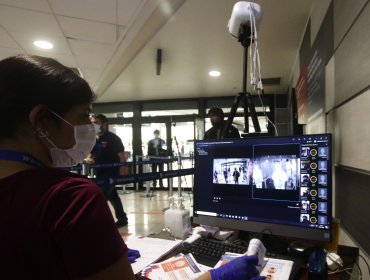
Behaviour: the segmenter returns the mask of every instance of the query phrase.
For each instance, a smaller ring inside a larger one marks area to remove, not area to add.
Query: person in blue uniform
[[[94,147],[90,155],[85,161],[89,164],[112,164],[126,161],[124,150],[124,146],[121,139],[115,134],[108,130],[108,120],[106,116],[102,114],[96,114],[91,117],[91,122],[95,125],[97,139]],[[117,192],[115,184],[107,181],[104,185],[100,185],[106,198],[113,206],[117,221],[116,223],[117,227],[127,226],[128,222],[128,219],[123,207],[122,202]],[[110,177],[114,178],[120,175],[127,174],[125,165],[120,167],[100,168],[95,169],[96,178]]]

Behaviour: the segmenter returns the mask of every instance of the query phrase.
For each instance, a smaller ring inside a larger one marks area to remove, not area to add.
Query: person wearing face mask
[[[205,132],[204,139],[205,140],[212,139],[233,138],[240,138],[240,134],[236,127],[235,127],[231,125],[229,129],[226,133],[225,137],[224,138],[222,134],[225,124],[226,126],[226,122],[224,119],[224,113],[222,109],[218,107],[213,107],[209,110],[208,115],[209,115],[212,126],[213,127],[209,129]]]
[[[56,279],[61,280],[74,279],[97,280],[131,280],[135,278],[128,256],[128,250],[117,228],[103,193],[97,185],[89,179],[57,167],[67,167],[81,162],[95,144],[95,131],[89,117],[91,104],[96,97],[87,83],[69,68],[50,58],[26,55],[19,55],[0,60],[0,118],[3,122],[0,135],[0,259],[1,279],[34,279],[43,280]],[[213,269],[203,275],[200,279],[210,280],[223,279],[260,279],[256,267],[258,260],[257,256],[243,256],[217,269]]]
[[[108,120],[106,116],[102,114],[96,114],[91,117],[91,121],[95,128],[97,141],[93,149],[89,155],[85,160],[88,164],[110,164],[122,162],[126,162],[126,157],[124,151],[124,146],[121,139],[115,134],[108,130]],[[128,219],[123,207],[122,202],[119,196],[116,188],[114,184],[107,182],[106,184],[100,185],[106,198],[112,205],[117,219],[116,226],[118,227],[128,226]],[[116,177],[119,175],[124,175],[128,173],[125,165],[120,167],[102,168],[95,168],[95,174],[97,178],[108,177]]]
[[[19,55],[0,60],[0,117],[3,122],[0,132],[0,214],[0,266],[2,279],[135,279],[127,255],[128,250],[117,228],[103,193],[95,183],[88,179],[58,167],[68,167],[83,161],[95,143],[95,129],[89,118],[92,103],[96,97],[86,82],[71,70],[53,59],[37,56]]]

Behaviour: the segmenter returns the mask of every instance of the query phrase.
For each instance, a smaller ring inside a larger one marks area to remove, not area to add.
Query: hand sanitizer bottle
[[[183,213],[184,213],[182,217],[184,233],[183,238],[186,234],[187,235],[192,232],[192,229],[190,217],[190,212],[187,208],[186,210],[185,207],[182,203],[183,199],[181,196],[181,202],[180,209],[181,211],[181,206],[184,211]]]
[[[190,212],[187,208],[186,210],[185,207],[183,203],[183,197],[179,197],[178,200],[178,209],[176,212],[176,222],[174,230],[174,235],[178,237],[184,239],[185,235],[191,232],[190,216]]]
[[[169,198],[171,203],[169,209],[165,211],[165,226],[169,228],[174,236],[178,238],[184,239],[184,238],[186,234],[191,232],[190,215],[190,211],[186,209],[182,202],[184,198],[180,197],[178,199],[178,205],[174,202],[174,198],[172,197],[170,198]]]
[[[170,205],[169,209],[166,210],[164,214],[164,221],[165,227],[170,229],[172,234],[174,233],[172,231],[173,229],[176,217],[176,212],[178,208],[176,203],[175,202],[175,198],[173,197],[169,197],[168,199],[170,203]]]

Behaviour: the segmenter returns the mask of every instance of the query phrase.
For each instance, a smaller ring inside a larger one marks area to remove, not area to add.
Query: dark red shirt
[[[127,253],[127,248],[118,231],[107,203],[100,189],[92,181],[69,172],[50,168],[38,168],[20,172],[0,180],[0,279],[74,279],[91,275],[111,265]]]

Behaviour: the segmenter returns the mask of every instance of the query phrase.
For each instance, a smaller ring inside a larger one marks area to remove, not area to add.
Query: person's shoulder
[[[55,168],[51,168],[48,172],[49,174],[53,174],[53,178],[54,178],[56,182],[55,181],[56,184],[73,185],[80,184],[86,186],[96,186],[96,184],[90,179],[79,175],[68,171],[66,170]]]
[[[239,132],[236,126],[232,125],[231,124],[230,129],[231,131],[235,133],[238,133],[239,135]]]
[[[62,170],[53,170],[55,175],[56,175],[54,181],[50,182],[49,191],[50,196],[57,198],[58,196],[58,201],[62,200],[60,198],[64,196],[63,200],[67,197],[73,200],[88,200],[94,198],[99,198],[103,199],[103,195],[101,189],[97,186],[95,182],[90,179],[70,172],[66,172]]]
[[[41,181],[45,180],[48,181],[58,181],[63,180],[67,178],[84,178],[77,174],[71,172],[66,169],[62,168],[55,168],[49,167],[47,168],[40,168],[25,170],[24,172],[24,176],[32,177],[36,177]]]
[[[152,139],[148,141],[148,148],[152,150],[154,149],[155,144],[154,139]]]
[[[204,135],[203,140],[210,140],[211,139],[210,134],[211,133],[210,129],[206,131]]]
[[[100,191],[96,184],[91,180],[87,178],[63,169],[55,168],[40,168],[36,169],[32,169],[22,172],[22,178],[31,182],[39,184],[40,189],[46,190],[49,195],[53,196],[57,194],[63,194],[73,192],[86,192],[95,193],[96,191]]]
[[[119,138],[120,140],[120,137],[116,134],[110,131],[106,131],[105,135],[104,133],[103,135],[104,135],[108,138],[115,138],[113,139]]]
[[[211,134],[216,130],[215,127],[213,127],[209,128],[209,129],[205,131],[205,136],[210,136],[210,134]]]

